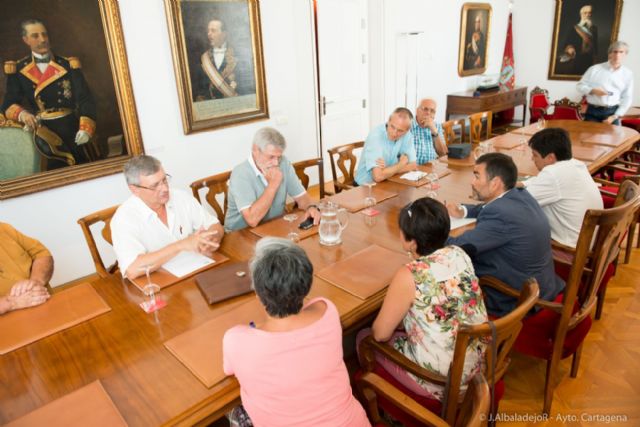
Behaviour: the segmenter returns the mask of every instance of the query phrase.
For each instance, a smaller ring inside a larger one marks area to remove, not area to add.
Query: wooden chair
[[[599,189],[603,200],[604,208],[610,208],[620,205],[625,202],[625,194],[619,191],[620,187],[619,183],[609,181],[594,177],[594,181],[601,183],[602,185]],[[627,234],[627,241],[625,251],[624,264],[629,263],[632,249],[633,249],[633,241],[637,224],[640,222],[640,212],[637,212],[635,218],[630,225]],[[630,175],[625,177],[625,179],[630,180],[636,184],[640,185],[640,175]],[[637,247],[640,248],[640,236],[637,240]]]
[[[364,141],[359,141],[357,142],[351,143],[335,147],[327,150],[330,158],[333,182],[335,192],[338,193],[345,189],[349,189],[353,187],[355,183],[355,171],[357,159],[353,152],[355,150],[364,147]],[[339,180],[337,173],[336,164],[342,175],[342,181]],[[333,157],[337,155],[338,156],[337,160]]]
[[[313,159],[305,160],[294,163],[292,165],[294,169],[304,188],[308,190],[310,179],[310,177],[306,174],[305,169],[312,167],[318,167],[319,189],[319,195],[322,200],[325,196],[324,179],[324,175],[323,162],[322,158],[315,158]]]
[[[576,377],[578,371],[583,341],[590,329],[592,323],[591,316],[597,304],[598,285],[601,283],[607,268],[618,255],[617,249],[635,213],[640,207],[640,187],[627,180],[619,191],[631,191],[633,195],[632,199],[618,207],[601,210],[588,210],[583,222],[576,249],[568,248],[572,256],[571,268],[564,291],[552,302],[539,300],[536,304],[541,310],[523,320],[522,330],[514,345],[516,351],[535,357],[547,360],[543,410],[546,415],[550,413],[554,390],[558,382],[559,364],[562,359],[573,356],[570,377]],[[501,288],[501,293],[517,297],[517,292],[510,288]],[[589,279],[582,279],[586,268]]]
[[[565,97],[560,100],[554,101],[554,109],[552,114],[545,117],[545,119],[552,120],[584,120],[580,112],[581,107],[579,103],[573,102],[566,97]]]
[[[378,395],[391,402],[398,407],[402,408],[426,426],[447,427],[452,425],[435,414],[426,409],[417,402],[404,394],[373,372],[368,372],[361,377],[359,381],[360,393],[373,399]],[[490,407],[490,390],[486,380],[482,374],[476,374],[469,383],[468,389],[456,420],[455,426],[477,427],[486,426]],[[380,417],[378,416],[377,425],[381,425]]]
[[[200,203],[202,203],[199,192],[200,189],[204,188],[208,188],[208,191],[205,197],[207,202],[214,210],[221,224],[224,225],[224,221],[228,204],[228,182],[232,171],[228,171],[194,181],[190,185],[193,195]],[[216,198],[218,194],[223,194],[223,202],[221,207]]]
[[[459,408],[459,399],[466,351],[471,340],[478,339],[491,341],[492,332],[490,322],[474,325],[461,324],[458,329],[452,361],[447,377],[436,374],[420,366],[393,348],[390,344],[376,342],[371,335],[360,342],[359,351],[363,370],[368,373],[373,372],[409,397],[432,412],[442,414],[442,418],[449,424],[454,424]],[[509,314],[493,322],[496,330],[496,358],[493,354],[489,345],[486,352],[486,367],[494,367],[493,372],[489,370],[485,374],[489,381],[494,383],[496,390],[493,398],[496,404],[493,412],[497,412],[497,404],[504,391],[504,385],[501,380],[510,362],[508,355],[522,326],[522,320],[538,299],[539,289],[535,279],[531,279],[523,286],[517,307]],[[376,352],[402,368],[425,381],[445,386],[445,398],[443,402],[414,394],[398,382],[382,368],[376,364],[375,357]],[[378,404],[406,426],[419,425],[411,415],[407,415],[392,402],[382,399],[377,399],[369,393],[360,394],[365,400],[365,406],[371,419],[374,423],[379,421]],[[496,278],[481,278],[480,283],[484,286],[492,286],[496,283],[501,284]],[[361,371],[355,375],[358,388],[362,387],[359,377],[365,375]]]
[[[469,116],[470,132],[470,142],[473,144],[479,144],[480,142],[491,138],[492,132],[492,111],[485,111],[483,112],[476,113]],[[482,136],[483,128],[485,129],[485,137]],[[486,123],[486,126],[483,126],[483,119]]]
[[[537,86],[530,92],[529,106],[530,116],[530,123],[535,123],[541,118],[547,117],[549,108],[551,104],[548,91]]]
[[[466,127],[466,123],[465,119],[458,119],[456,120],[449,120],[443,123],[442,122],[442,126],[445,142],[447,146],[451,144],[458,143],[463,143],[465,140]]]
[[[116,272],[118,268],[117,261],[106,269],[100,253],[97,248],[96,242],[90,227],[94,224],[100,222],[104,223],[101,233],[104,240],[113,245],[111,234],[110,223],[113,216],[119,205],[117,205],[93,213],[81,218],[77,221],[81,228],[88,245],[92,258],[94,262],[97,274],[102,278],[108,277]]]

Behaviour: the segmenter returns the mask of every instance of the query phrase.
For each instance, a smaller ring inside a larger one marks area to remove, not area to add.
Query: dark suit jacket
[[[494,276],[515,289],[520,290],[527,278],[536,277],[540,287],[540,298],[552,301],[564,287],[564,282],[555,275],[551,246],[550,228],[547,218],[534,198],[525,189],[512,189],[501,197],[485,205],[465,205],[468,212],[467,217],[477,218],[476,227],[456,238],[449,238],[447,243],[462,247],[471,256],[477,277]],[[489,288],[483,288],[487,302],[487,310],[493,315],[503,315],[514,309],[516,300]]]

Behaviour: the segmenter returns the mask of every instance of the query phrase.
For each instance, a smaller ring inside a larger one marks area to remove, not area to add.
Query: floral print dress
[[[419,365],[440,375],[447,376],[453,354],[457,330],[460,323],[477,324],[487,321],[487,314],[478,280],[474,272],[472,262],[463,250],[456,246],[447,246],[428,255],[419,258],[407,264],[415,283],[415,299],[403,321],[406,334],[395,338],[392,346]],[[486,345],[478,339],[471,341],[466,354],[463,376],[464,390],[469,380],[481,369]],[[443,400],[443,387],[428,383],[410,374],[428,393],[438,400]]]

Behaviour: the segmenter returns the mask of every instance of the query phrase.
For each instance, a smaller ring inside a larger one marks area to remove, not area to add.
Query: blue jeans
[[[618,107],[619,106],[604,107],[588,104],[588,107],[584,117],[585,121],[602,122],[610,116],[614,114]],[[620,120],[616,119],[613,123],[615,125],[620,125]]]

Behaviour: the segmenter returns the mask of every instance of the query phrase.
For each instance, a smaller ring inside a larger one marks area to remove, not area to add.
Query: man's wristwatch
[[[319,211],[319,210],[318,206],[314,204],[310,204],[310,206],[309,204],[305,210],[306,211],[307,211],[312,208],[314,208]]]

